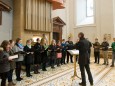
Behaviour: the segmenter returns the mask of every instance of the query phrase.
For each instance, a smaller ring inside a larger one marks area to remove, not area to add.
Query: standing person
[[[10,70],[10,62],[8,62],[13,60],[11,59],[9,59],[9,52],[10,48],[9,41],[5,40],[4,40],[1,45],[1,46],[3,49],[2,51],[0,48],[0,76],[2,80],[1,81],[1,85],[0,86],[6,86],[6,81],[8,73]]]
[[[93,80],[89,65],[89,55],[88,51],[89,47],[89,42],[85,39],[84,34],[85,33],[80,32],[78,35],[78,36],[80,40],[79,40],[77,48],[78,48],[79,52],[79,60],[78,61],[81,73],[82,81],[83,82],[79,83],[79,85],[84,86],[86,86],[86,81],[85,72],[85,68],[88,75],[88,78],[91,85],[93,85]]]
[[[16,85],[13,81],[12,79],[13,75],[13,71],[14,71],[16,67],[16,63],[15,60],[11,60],[13,61],[10,61],[10,71],[8,73],[8,83],[9,81],[8,86],[15,86]],[[15,42],[13,40],[9,40],[10,46],[10,48],[9,55],[12,56],[14,55],[13,46],[14,48]]]
[[[36,74],[40,73],[38,70],[41,63],[41,53],[39,52],[41,52],[40,39],[38,37],[36,41],[38,42],[34,45],[34,65],[35,63],[34,68],[34,74]]]
[[[114,67],[115,57],[115,38],[113,38],[113,42],[114,41],[111,46],[112,48],[112,65],[109,67]]]
[[[94,51],[95,62],[93,63],[98,63],[99,65],[100,59],[100,43],[99,43],[97,38],[96,37],[95,42],[93,45]],[[98,61],[97,62],[97,60],[98,60]]]
[[[42,64],[42,69],[43,71],[47,71],[46,66],[46,65],[48,58],[47,51],[48,53],[48,47],[46,39],[41,40],[41,44],[40,42],[41,46],[41,58],[42,56],[41,60]]]
[[[102,49],[104,62],[103,65],[108,65],[109,64],[108,59],[108,50],[109,44],[106,39],[105,37],[101,45]]]
[[[70,38],[69,36],[68,41],[66,41],[67,46],[67,50],[72,50],[74,49],[74,45],[72,41],[71,40],[71,36]],[[72,64],[73,62],[73,57],[72,59],[73,56],[67,51],[67,64],[69,61],[69,56]]]
[[[87,39],[89,43],[89,47],[88,51],[89,55],[89,59],[91,56],[91,50],[92,44],[88,39],[87,37]]]
[[[33,62],[34,54],[33,56],[34,52],[33,49],[31,45],[31,40],[27,40],[26,42],[26,46],[24,48],[25,54],[26,52],[24,60],[25,61],[26,71],[26,75],[27,77],[31,77],[33,75],[30,74],[31,66]]]
[[[57,44],[56,48],[57,46],[57,61],[56,59],[57,63],[57,67],[61,66],[60,65],[60,63],[62,56],[62,47],[60,41],[58,41]]]
[[[16,41],[16,43],[14,47],[13,48],[14,53],[18,54],[18,59],[16,59],[16,80],[19,81],[23,80],[23,78],[21,78],[21,69],[22,63],[24,59],[24,55],[22,54],[24,54],[23,50],[24,46],[23,47],[21,38],[17,38]]]
[[[46,44],[48,44],[48,39],[45,33],[44,35],[43,33],[41,41],[44,41],[44,38],[46,40]]]
[[[50,64],[52,69],[56,68],[54,67],[56,56],[56,52],[57,50],[56,45],[56,41],[54,40],[52,40],[51,45],[50,45],[48,50],[50,53]]]
[[[61,64],[67,64],[65,63],[66,53],[66,47],[67,49],[65,39],[63,39],[62,42],[61,47],[62,45],[62,53]]]

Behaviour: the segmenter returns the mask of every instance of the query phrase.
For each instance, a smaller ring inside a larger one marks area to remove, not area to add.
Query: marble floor
[[[73,74],[73,65],[72,63],[68,63],[70,64],[63,65],[60,67],[56,67],[55,69],[47,68],[48,71],[44,72],[40,70],[40,74],[33,74],[33,71],[32,74],[33,76],[30,78],[25,77],[25,73],[23,72],[21,76],[25,79],[24,80],[20,82],[16,82],[16,80],[13,81],[15,81],[17,85],[15,86],[79,86],[78,83],[82,81],[78,78],[76,78],[76,79],[72,81],[71,77]],[[107,65],[102,65],[103,61],[103,59],[101,59],[100,64],[96,64],[92,63],[94,62],[92,58],[91,62],[91,66],[90,64],[91,71],[94,79],[94,86],[115,86],[115,68],[111,68],[110,65],[106,66]],[[80,75],[80,71],[78,65],[77,66],[77,74],[80,78],[81,77]],[[87,86],[90,86],[88,79],[87,77],[87,79]],[[111,60],[108,61],[111,63]],[[15,75],[14,78],[15,80]],[[87,76],[86,74],[86,78]]]

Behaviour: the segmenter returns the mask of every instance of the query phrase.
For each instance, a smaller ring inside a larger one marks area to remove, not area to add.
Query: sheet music
[[[79,55],[79,50],[68,50],[68,52],[72,55]]]
[[[15,56],[10,56],[9,59],[14,59],[18,58],[18,55],[13,55]]]

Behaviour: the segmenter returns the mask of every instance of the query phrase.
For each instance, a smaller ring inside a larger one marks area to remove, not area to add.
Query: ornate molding
[[[10,11],[12,8],[8,5],[2,1],[0,1],[0,11]]]

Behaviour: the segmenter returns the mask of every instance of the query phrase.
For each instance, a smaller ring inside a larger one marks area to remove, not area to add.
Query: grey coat
[[[8,59],[9,57],[9,53],[5,51],[1,51],[3,52],[0,52],[0,73],[2,73],[10,71],[10,63]]]
[[[18,59],[16,59],[16,62],[23,61],[24,59],[24,55],[19,53],[18,55]],[[16,44],[13,48],[14,53],[16,53],[24,50],[22,49],[20,49]]]

